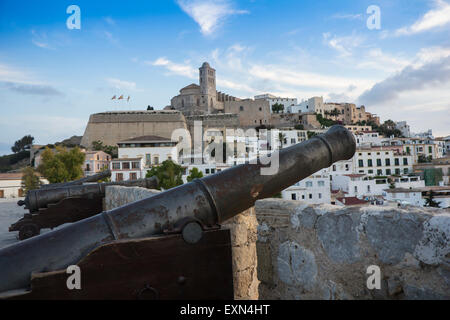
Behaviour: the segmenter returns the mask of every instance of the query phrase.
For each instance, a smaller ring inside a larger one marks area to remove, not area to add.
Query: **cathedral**
[[[212,68],[206,61],[199,69],[199,85],[195,84],[191,84],[181,89],[179,95],[172,98],[170,109],[180,111],[186,115],[192,115],[213,114],[224,113],[225,108],[224,103],[230,101],[240,101],[240,99],[217,91],[216,88],[216,70]]]

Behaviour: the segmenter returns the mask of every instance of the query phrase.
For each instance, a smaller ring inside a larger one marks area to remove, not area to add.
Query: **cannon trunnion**
[[[253,206],[257,200],[270,197],[322,169],[330,166],[336,161],[352,159],[357,147],[353,135],[342,126],[334,126],[326,133],[280,151],[278,170],[271,174],[262,174],[263,164],[248,164],[237,166],[221,172],[166,191],[148,198],[87,218],[62,228],[21,242],[0,250],[0,298],[23,299],[92,299],[145,299],[232,299],[231,241],[229,231],[221,229],[218,225]],[[81,289],[68,290],[66,283],[69,274],[65,274],[66,268],[77,264],[81,271]]]

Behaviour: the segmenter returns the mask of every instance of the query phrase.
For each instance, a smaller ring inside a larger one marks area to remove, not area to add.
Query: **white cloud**
[[[116,89],[123,90],[137,91],[136,84],[135,82],[131,82],[125,81],[119,79],[113,78],[107,78],[106,80],[110,86],[111,86]]]
[[[442,0],[435,0],[435,8],[429,11],[423,16],[410,26],[404,27],[396,30],[395,35],[399,36],[404,35],[410,35],[419,33],[427,31],[448,25],[450,22],[450,4]]]
[[[360,36],[354,34],[350,36],[337,37],[336,35],[333,36],[329,33],[323,33],[323,39],[325,44],[339,52],[341,57],[347,57],[352,55],[354,49],[360,47],[364,41],[364,37]]]
[[[406,93],[412,91],[422,90],[431,88],[435,88],[447,83],[450,82],[450,55],[449,57],[423,64],[418,67],[412,65],[405,67],[402,71],[391,76],[380,82],[376,83],[373,87],[362,94],[359,98],[360,103],[371,105],[380,105],[397,99],[401,93]]]
[[[338,14],[340,13],[332,15],[332,18],[337,19],[355,20],[361,20],[363,19],[363,15],[361,14]]]
[[[37,31],[33,29],[31,30],[32,38],[32,43],[38,47],[45,49],[52,49],[54,48],[50,47],[46,33],[41,32],[37,32]]]
[[[228,16],[248,13],[247,11],[234,9],[231,2],[228,0],[177,0],[178,3],[182,10],[190,16],[200,27],[201,33],[206,36],[212,35]]]
[[[189,65],[189,63],[182,64],[178,64],[171,61],[164,57],[159,58],[153,62],[147,62],[145,63],[154,66],[160,66],[166,68],[170,73],[187,77],[191,79],[197,79],[198,77],[198,70]]]

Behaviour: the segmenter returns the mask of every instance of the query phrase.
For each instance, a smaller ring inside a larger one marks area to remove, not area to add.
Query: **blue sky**
[[[206,60],[217,70],[218,90],[243,98],[266,93],[305,99],[318,95],[329,101],[363,103],[368,110],[381,116],[382,120],[408,121],[416,133],[432,128],[436,136],[450,135],[450,2],[442,0],[356,1],[239,0],[94,1],[33,1],[1,0],[0,5],[0,154],[9,153],[12,143],[26,134],[32,134],[38,143],[51,143],[75,135],[82,135],[90,114],[110,110],[138,110],[150,105],[162,110],[184,85],[198,82],[198,67]],[[74,3],[81,9],[81,30],[68,30],[66,8]],[[366,22],[370,16],[366,9],[373,4],[380,8],[381,22],[380,30],[369,30]],[[112,95],[131,97],[129,102],[111,100]]]

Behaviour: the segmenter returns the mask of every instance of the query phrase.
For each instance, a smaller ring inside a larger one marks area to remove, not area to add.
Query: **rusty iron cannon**
[[[110,170],[105,170],[97,174],[89,176],[76,180],[68,182],[59,183],[47,184],[41,186],[41,189],[50,189],[64,187],[72,186],[77,185],[81,185],[85,183],[94,183],[101,180],[108,178],[112,175]]]
[[[24,205],[30,212],[25,214],[23,218],[12,224],[9,228],[10,232],[19,231],[19,240],[24,240],[35,236],[39,234],[41,229],[50,228],[52,229],[63,224],[75,222],[97,214],[103,211],[103,199],[105,195],[105,190],[107,186],[117,185],[126,186],[136,186],[150,189],[154,189],[158,187],[158,182],[156,177],[138,180],[91,184],[81,184],[86,181],[96,181],[108,175],[100,174],[95,177],[95,180],[86,178],[51,188],[49,187],[29,191],[25,199],[18,202],[19,207]]]
[[[145,199],[108,211],[0,250],[0,298],[19,299],[233,299],[233,284],[230,230],[220,228],[219,224],[252,207],[257,200],[270,197],[322,169],[331,166],[334,162],[352,158],[356,148],[354,136],[342,126],[334,126],[326,133],[280,151],[278,171],[271,175],[261,175],[262,163],[241,165],[169,190]],[[81,269],[81,290],[70,290],[67,285],[67,268],[74,265]]]

